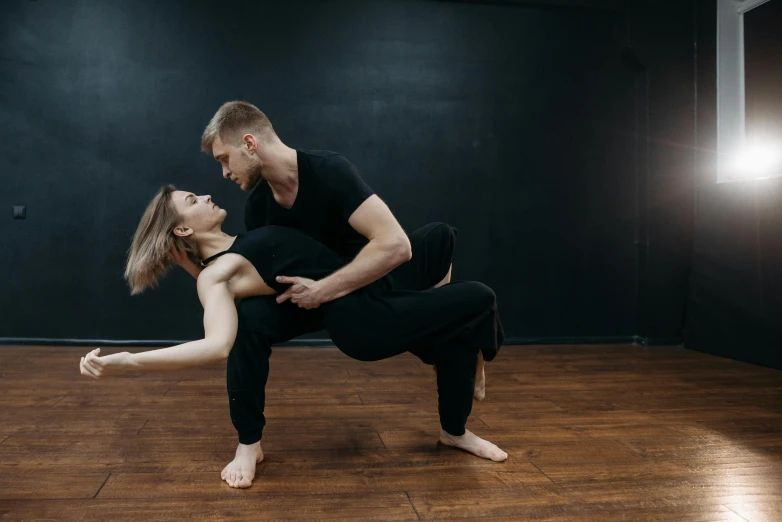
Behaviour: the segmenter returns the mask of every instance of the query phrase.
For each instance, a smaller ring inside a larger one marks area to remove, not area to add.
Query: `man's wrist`
[[[323,303],[329,302],[339,297],[337,289],[334,284],[334,280],[333,275],[316,282],[317,288],[317,292],[320,302]]]
[[[321,280],[315,282],[316,288],[316,293],[318,296],[318,300],[322,303],[328,302],[332,300],[331,294],[331,290],[329,282],[328,277]]]

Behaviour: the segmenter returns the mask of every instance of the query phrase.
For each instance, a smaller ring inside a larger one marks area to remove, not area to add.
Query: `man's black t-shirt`
[[[349,217],[374,192],[362,179],[355,166],[340,154],[326,151],[297,150],[299,185],[297,195],[292,207],[288,210],[277,203],[267,182],[260,179],[249,195],[245,209],[245,226],[248,231],[267,225],[288,226],[302,231],[335,251],[346,263],[352,260],[369,241],[348,224]]]

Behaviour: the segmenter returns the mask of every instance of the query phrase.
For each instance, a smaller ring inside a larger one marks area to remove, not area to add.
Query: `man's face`
[[[230,180],[239,185],[242,190],[247,191],[251,190],[262,177],[262,162],[257,154],[250,154],[248,148],[244,146],[244,142],[240,142],[241,146],[236,146],[227,142],[223,142],[218,136],[215,140],[212,146],[212,153],[215,159],[221,164],[223,177]]]

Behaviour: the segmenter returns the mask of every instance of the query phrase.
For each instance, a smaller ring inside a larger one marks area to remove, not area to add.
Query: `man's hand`
[[[99,358],[100,348],[97,348],[81,358],[80,365],[80,374],[97,379],[95,380],[119,374],[129,370],[132,367],[131,356],[130,352],[121,352],[116,354],[112,354]]]
[[[299,277],[277,276],[276,281],[280,283],[293,285],[276,298],[277,303],[282,303],[289,299],[293,303],[302,308],[309,309],[317,308],[322,304],[327,301],[318,282],[307,278]]]

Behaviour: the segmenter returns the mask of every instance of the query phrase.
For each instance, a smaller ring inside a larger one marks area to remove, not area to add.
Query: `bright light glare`
[[[746,147],[744,151],[735,157],[734,170],[740,177],[764,177],[778,175],[782,172],[782,157],[779,147],[775,147],[767,143],[756,143]]]

